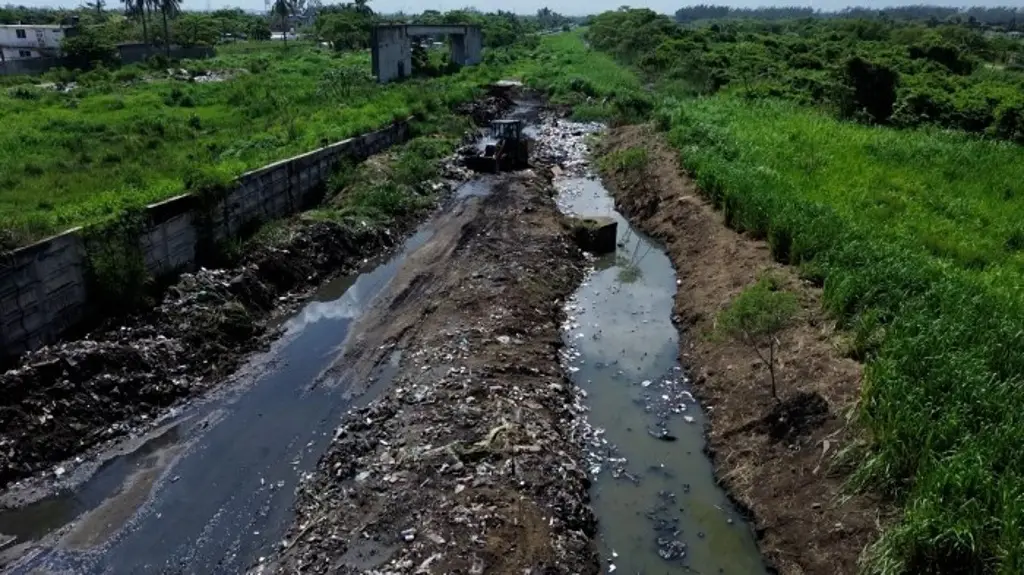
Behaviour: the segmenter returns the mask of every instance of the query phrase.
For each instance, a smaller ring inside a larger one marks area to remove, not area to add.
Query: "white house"
[[[0,61],[24,59],[58,55],[62,41],[68,35],[74,35],[74,27],[59,25],[16,25],[0,25]]]

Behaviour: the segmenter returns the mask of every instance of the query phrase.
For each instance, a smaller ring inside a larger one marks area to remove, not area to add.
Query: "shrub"
[[[858,57],[848,59],[844,66],[841,82],[841,92],[839,98],[841,113],[847,117],[863,117],[873,123],[887,123],[893,114],[899,77],[897,72],[883,65],[870,62]]]
[[[117,61],[117,54],[115,46],[106,36],[88,27],[82,27],[77,35],[67,37],[62,41],[61,48],[64,62],[71,68],[86,69],[90,68],[97,64],[110,64]]]
[[[732,338],[750,347],[769,371],[771,396],[777,401],[779,400],[776,381],[776,351],[779,343],[778,334],[791,324],[798,309],[798,303],[795,294],[781,289],[779,280],[767,273],[755,284],[743,290],[716,318],[716,335]]]

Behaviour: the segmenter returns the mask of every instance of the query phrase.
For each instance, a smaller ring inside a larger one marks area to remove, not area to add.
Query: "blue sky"
[[[624,4],[639,8],[643,6],[669,15],[683,5],[709,4],[739,7],[776,6],[802,6],[825,10],[837,10],[851,5],[849,0],[779,0],[773,1],[745,0],[706,0],[702,1],[670,0],[652,0],[632,3],[620,0],[519,0],[512,2],[505,0],[371,0],[371,6],[378,11],[390,12],[401,10],[408,12],[417,12],[430,8],[444,11],[472,6],[485,11],[511,8],[520,13],[532,13],[545,6],[565,14],[590,14],[617,8]],[[875,8],[881,8],[901,5],[926,4],[955,7],[968,5],[1024,7],[1024,0],[971,1],[967,0],[922,0],[906,2],[895,0],[862,0],[854,5]],[[250,10],[261,10],[265,0],[183,0],[183,5],[189,9],[204,9],[208,6],[214,9],[222,7],[239,7]],[[47,7],[73,6],[78,3],[65,0],[6,0],[12,3]],[[325,5],[333,2],[324,0]]]

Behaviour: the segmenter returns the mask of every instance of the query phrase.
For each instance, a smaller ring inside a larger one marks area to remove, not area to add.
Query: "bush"
[[[764,274],[757,283],[743,290],[716,318],[716,335],[732,338],[751,348],[769,371],[771,396],[779,402],[776,379],[776,352],[779,341],[778,334],[792,323],[798,308],[798,302],[794,293],[782,290],[779,280],[769,274]]]
[[[117,62],[117,53],[115,45],[106,37],[90,28],[82,27],[77,35],[69,36],[62,41],[61,48],[64,62],[68,67],[80,69],[88,69],[97,64],[108,65]]]
[[[892,117],[896,100],[896,91],[899,79],[898,73],[883,65],[870,62],[858,57],[848,59],[844,67],[840,87],[839,103],[841,112],[845,117],[861,117],[873,123],[886,123]]]

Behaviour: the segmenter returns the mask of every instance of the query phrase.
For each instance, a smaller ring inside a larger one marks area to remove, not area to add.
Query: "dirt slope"
[[[312,478],[300,489],[296,522],[278,554],[256,569],[260,572],[349,573],[597,573],[598,564],[591,542],[596,524],[588,504],[588,482],[577,445],[570,436],[573,395],[558,366],[560,300],[570,294],[582,277],[582,255],[571,245],[552,198],[549,181],[529,173],[508,177],[488,197],[474,199],[448,216],[432,240],[408,259],[383,296],[353,331],[354,344],[325,380],[353,377],[357,383],[375,379],[398,363],[385,396],[348,416]]]
[[[618,208],[648,233],[664,241],[681,280],[674,308],[682,331],[681,356],[694,375],[695,391],[710,412],[709,446],[713,452],[718,477],[735,499],[751,511],[763,553],[782,574],[836,575],[856,572],[859,553],[877,536],[878,502],[864,496],[841,497],[842,471],[832,469],[832,457],[853,439],[845,417],[858,398],[862,367],[838,353],[834,325],[821,312],[820,291],[797,278],[794,272],[773,262],[765,242],[752,240],[727,228],[720,215],[701,197],[690,179],[680,169],[677,154],[650,128],[633,126],[613,130],[603,143],[601,154],[637,147],[646,148],[650,159],[642,174],[604,173],[605,181],[614,194]],[[798,323],[781,335],[781,377],[779,388],[789,418],[781,424],[767,382],[767,374],[752,351],[741,344],[708,340],[716,313],[767,268],[773,268],[799,296],[802,309]]]

